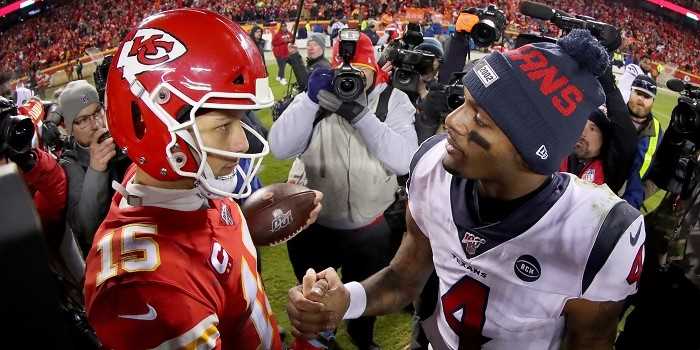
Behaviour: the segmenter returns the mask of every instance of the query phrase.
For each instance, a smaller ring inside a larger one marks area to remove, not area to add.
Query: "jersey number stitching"
[[[464,276],[461,280],[451,287],[449,291],[443,295],[441,299],[442,303],[444,316],[449,326],[459,337],[459,349],[477,349],[491,339],[482,335],[483,328],[485,323],[485,313],[487,305],[490,288],[484,284],[468,276]]]
[[[147,237],[157,234],[157,229],[155,225],[134,224],[125,226],[107,234],[98,242],[97,253],[100,254],[101,268],[96,277],[96,285],[98,286],[108,279],[116,276],[121,273],[128,272],[155,271],[160,265],[159,247],[157,242],[153,238]],[[114,240],[120,242],[115,247]],[[115,262],[115,255],[117,259]]]

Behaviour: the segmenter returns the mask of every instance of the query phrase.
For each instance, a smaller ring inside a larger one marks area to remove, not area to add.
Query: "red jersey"
[[[123,196],[118,193],[114,196],[108,215],[97,231],[86,262],[85,298],[88,320],[107,349],[281,349],[282,345],[275,320],[256,268],[256,253],[245,221],[237,204],[231,200],[210,200],[210,209],[191,211],[179,211],[155,207],[119,207]]]

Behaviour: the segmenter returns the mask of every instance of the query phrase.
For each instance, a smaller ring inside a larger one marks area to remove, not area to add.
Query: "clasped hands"
[[[350,302],[350,296],[349,292],[341,281],[335,269],[329,268],[317,273],[312,269],[307,270],[301,285],[289,289],[287,311],[292,327],[292,334],[296,337],[311,339],[317,338],[319,333],[336,329],[348,309]]]

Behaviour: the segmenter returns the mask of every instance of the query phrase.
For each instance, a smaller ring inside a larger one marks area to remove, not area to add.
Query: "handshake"
[[[297,338],[316,339],[321,332],[334,330],[344,317],[350,306],[350,292],[342,282],[333,267],[317,273],[312,269],[307,270],[301,284],[289,290],[288,297],[287,311],[292,327],[292,334]]]

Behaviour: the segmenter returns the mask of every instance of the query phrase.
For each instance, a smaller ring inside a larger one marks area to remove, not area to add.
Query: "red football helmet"
[[[264,62],[255,44],[241,27],[229,19],[209,11],[193,9],[179,9],[155,14],[143,20],[121,43],[109,68],[105,101],[109,129],[115,141],[140,168],[158,180],[170,181],[185,177],[191,177],[210,194],[239,198],[247,196],[251,190],[249,185],[263,158],[269,151],[269,146],[263,137],[248,125],[242,124],[244,129],[262,142],[263,150],[255,154],[231,152],[205,146],[195,122],[195,114],[199,108],[216,109],[255,110],[272,106],[275,99],[270,88]],[[206,161],[208,153],[233,159],[247,158],[251,160],[246,172],[238,165],[237,170],[243,178],[242,193],[232,193],[218,189],[206,181],[216,180]]]

